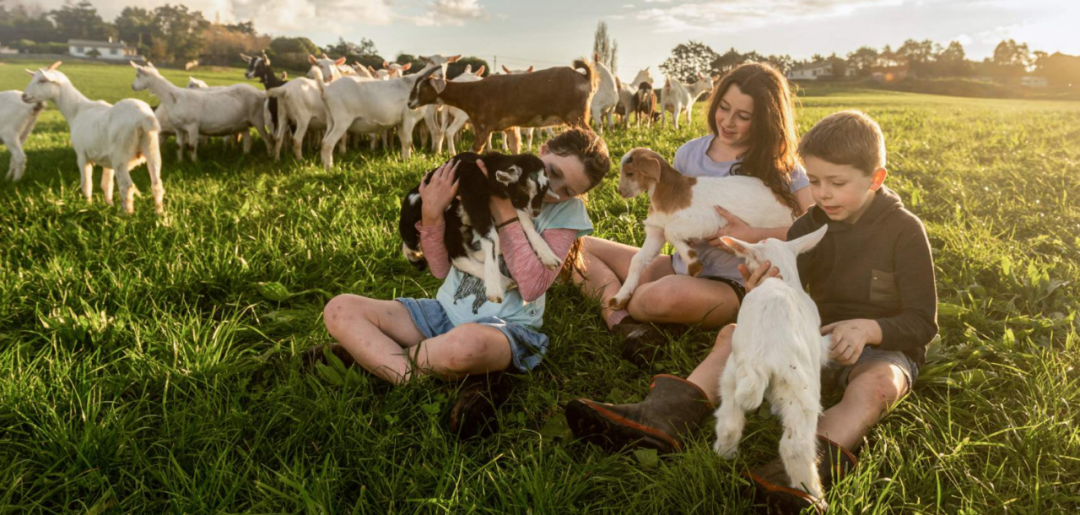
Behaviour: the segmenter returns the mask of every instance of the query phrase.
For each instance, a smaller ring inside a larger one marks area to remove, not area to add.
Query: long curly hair
[[[796,197],[789,189],[792,174],[797,164],[797,135],[794,113],[794,97],[784,76],[773,67],[762,63],[747,63],[737,67],[724,76],[713,92],[710,100],[707,120],[710,129],[715,136],[719,135],[715,114],[723,97],[732,85],[737,85],[742,93],[753,98],[754,106],[751,118],[749,148],[739,156],[741,160],[732,167],[731,174],[757,177],[785,204],[791,208],[793,217],[797,217],[802,211]]]

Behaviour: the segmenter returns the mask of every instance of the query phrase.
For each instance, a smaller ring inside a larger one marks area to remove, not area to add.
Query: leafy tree
[[[848,65],[856,69],[859,76],[866,76],[870,75],[872,68],[876,65],[879,58],[879,54],[877,50],[868,46],[864,46],[848,54]]]
[[[160,61],[179,63],[195,59],[200,55],[204,46],[203,34],[210,24],[199,11],[190,11],[186,6],[166,4],[155,9],[154,14],[155,37],[150,50],[151,57]]]
[[[151,11],[138,7],[129,6],[124,8],[114,21],[120,39],[136,48],[141,55],[148,55],[152,43],[155,30],[154,16]]]
[[[227,30],[251,36],[257,35],[257,32],[253,24],[253,22],[249,20],[249,21],[240,23],[232,24],[228,24],[224,26],[228,29]]]
[[[366,38],[362,38],[359,44],[347,41],[339,37],[338,43],[326,47],[325,52],[330,55],[337,57],[344,56],[354,58],[373,56],[377,56],[378,52],[373,41]]]
[[[944,76],[962,76],[969,75],[973,69],[972,65],[966,58],[965,50],[959,41],[951,41],[949,45],[939,52],[936,57],[937,69],[938,74]]]
[[[21,40],[30,40],[31,44],[35,41],[66,41],[47,17],[47,13],[37,4],[32,4],[28,7],[19,2],[9,3],[10,7],[5,6],[4,0],[0,0],[0,41],[7,42],[13,42]]]
[[[427,63],[418,57],[411,54],[404,53],[400,53],[395,60],[396,63],[403,65],[411,63],[411,67],[405,74],[412,74],[418,72],[425,67]]]
[[[666,75],[685,82],[693,82],[699,72],[704,73],[717,73],[712,67],[714,62],[720,56],[712,49],[703,43],[691,40],[687,43],[677,45],[672,51],[672,55],[659,66]]]
[[[998,67],[999,71],[1002,75],[1015,76],[1022,75],[1032,63],[1031,53],[1026,43],[1020,44],[1011,39],[1001,41],[994,50],[992,59],[992,63]]]
[[[599,61],[606,66],[614,75],[617,70],[616,62],[617,52],[617,42],[611,39],[608,33],[607,23],[601,20],[598,24],[594,34],[594,39],[593,54],[599,56]]]
[[[248,31],[243,28],[235,29],[235,25],[211,24],[203,34],[204,50],[199,59],[205,64],[216,64],[220,65],[241,64],[240,54],[257,54],[265,50],[270,42],[270,38],[266,36],[260,36],[252,31]]]
[[[482,76],[486,76],[491,75],[492,71],[486,60],[473,56],[463,57],[457,61],[448,65],[447,72],[447,77],[451,79],[461,74],[467,66],[471,65],[473,73],[482,66],[486,68]]]
[[[114,29],[103,20],[90,2],[86,0],[82,0],[77,3],[68,2],[62,7],[48,13],[56,25],[57,30],[70,39],[104,40],[113,35]]]

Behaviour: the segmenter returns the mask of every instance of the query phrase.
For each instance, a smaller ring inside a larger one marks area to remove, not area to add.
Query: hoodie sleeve
[[[899,351],[907,351],[927,346],[938,332],[937,315],[937,298],[935,274],[929,242],[924,227],[915,219],[912,224],[904,229],[895,246],[895,277],[901,300],[901,311],[899,315],[877,319],[882,331],[882,341],[878,347],[882,350]]]

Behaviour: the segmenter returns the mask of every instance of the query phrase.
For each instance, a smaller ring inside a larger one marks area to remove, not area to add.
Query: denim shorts
[[[518,370],[524,372],[535,368],[542,360],[548,348],[549,338],[545,335],[520,324],[508,321],[498,317],[490,316],[470,322],[495,328],[501,331],[508,340],[512,354],[512,365]],[[438,300],[430,299],[396,298],[408,310],[412,320],[425,339],[445,334],[455,327]]]
[[[911,391],[918,377],[919,369],[917,364],[903,352],[882,350],[867,344],[855,364],[836,368],[831,371],[835,376],[835,384],[842,389],[846,389],[851,371],[856,367],[865,363],[879,361],[895,365],[902,371],[907,381],[907,392]]]

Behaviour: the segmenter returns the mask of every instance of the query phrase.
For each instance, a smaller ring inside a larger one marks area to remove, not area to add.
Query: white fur
[[[196,162],[200,135],[219,136],[235,134],[254,127],[263,138],[269,155],[273,155],[272,136],[266,132],[263,111],[266,95],[248,84],[239,84],[222,88],[190,89],[177,87],[165,79],[151,63],[144,67],[131,63],[137,70],[136,78],[132,85],[133,90],[147,90],[160,99],[168,114],[169,120],[176,132],[178,147],[178,160],[182,161],[185,147],[190,149],[190,158]]]
[[[186,87],[189,89],[209,89],[210,87],[206,82],[196,78],[189,76],[189,81]]]
[[[759,407],[764,398],[768,398],[772,411],[782,418],[784,430],[780,443],[780,455],[791,482],[790,488],[805,490],[819,500],[824,499],[817,467],[817,423],[821,414],[820,383],[821,368],[828,359],[829,337],[820,335],[820,318],[816,305],[801,287],[796,260],[797,255],[814,247],[825,234],[827,226],[790,242],[768,239],[754,245],[732,239],[724,239],[754,269],[766,260],[779,269],[782,278],[768,278],[746,295],[739,311],[738,323],[732,337],[732,351],[721,377],[719,389],[721,404],[715,413],[717,440],[713,449],[726,460],[735,457],[745,424],[745,412]]]
[[[138,99],[125,99],[111,105],[103,101],[91,101],[81,94],[63,73],[55,71],[58,62],[46,69],[40,69],[36,72],[27,71],[33,77],[23,95],[23,101],[37,103],[52,100],[70,125],[71,144],[76,154],[81,174],[81,189],[87,201],[91,200],[93,166],[97,165],[103,168],[101,187],[104,192],[106,203],[112,206],[114,170],[117,178],[126,213],[133,213],[133,197],[137,191],[129,175],[131,169],[145,162],[149,171],[156,212],[162,214],[164,190],[161,181],[161,162],[159,148],[160,125],[149,105]]]
[[[406,160],[410,157],[413,127],[425,116],[422,110],[408,108],[409,95],[416,81],[424,74],[420,73],[390,80],[338,80],[325,86],[323,96],[330,118],[330,125],[322,143],[322,162],[327,171],[333,167],[332,149],[349,131],[368,134],[394,128],[398,128],[398,134],[402,147],[402,158]],[[445,77],[445,64],[441,69]]]
[[[267,91],[268,98],[277,98],[279,124],[275,136],[274,159],[279,160],[282,145],[286,137],[286,131],[292,121],[296,126],[292,136],[292,146],[295,159],[301,160],[303,143],[308,130],[325,131],[329,126],[330,116],[323,98],[324,85],[319,67],[312,67],[312,75],[317,78],[311,79],[302,77],[293,79],[281,86]]]
[[[670,213],[654,210],[645,221],[646,238],[642,247],[632,259],[626,280],[618,293],[612,300],[613,307],[624,308],[639,283],[641,275],[648,265],[659,253],[666,241],[672,243],[686,264],[692,267],[699,259],[690,256],[689,240],[702,240],[713,237],[719,230],[727,225],[727,220],[716,212],[715,206],[720,206],[746,222],[750,227],[767,228],[790,226],[792,219],[791,210],[779,203],[771,191],[758,178],[743,176],[718,177],[699,177],[693,187],[691,204],[686,208]],[[640,191],[623,191],[625,197],[636,196]],[[633,183],[623,177],[622,184]],[[654,193],[650,189],[650,200]]]
[[[679,118],[682,113],[686,112],[686,124],[691,124],[691,113],[693,105],[702,94],[712,91],[715,82],[712,77],[698,72],[699,81],[686,86],[676,79],[670,77],[664,87],[660,107],[661,127],[665,127],[666,112],[671,111],[675,127],[679,130]]]
[[[619,100],[619,93],[616,87],[615,79],[609,69],[601,61],[597,60],[593,64],[595,70],[599,77],[599,82],[597,91],[594,95],[591,102],[591,114],[599,130],[600,134],[603,134],[606,119],[606,125],[612,126],[613,122],[612,119],[614,110]]]
[[[15,90],[0,92],[0,140],[8,149],[11,154],[10,164],[5,179],[15,181],[20,181],[25,171],[26,161],[26,155],[23,148],[36,123],[38,117],[44,106],[42,103],[28,103],[23,101],[21,92]]]
[[[618,97],[618,106],[623,110],[623,125],[629,128],[630,117],[633,111],[633,97],[639,86],[642,82],[650,83],[650,87],[655,83],[648,66],[638,72],[633,81],[629,83],[617,81]]]

